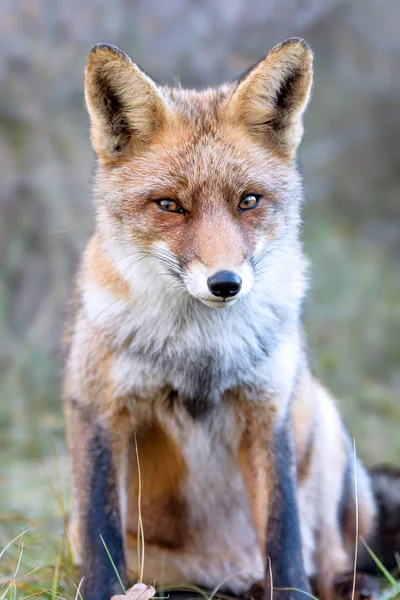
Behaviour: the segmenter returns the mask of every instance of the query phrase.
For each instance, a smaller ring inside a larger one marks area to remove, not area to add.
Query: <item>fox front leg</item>
[[[80,591],[84,600],[109,600],[113,594],[123,593],[117,575],[110,559],[110,555],[120,577],[125,585],[126,574],[122,520],[120,501],[121,469],[123,469],[124,453],[128,451],[123,435],[118,438],[95,420],[89,409],[75,403],[67,413],[69,450],[72,462],[72,475],[78,523],[82,583]]]
[[[266,556],[271,568],[267,564],[265,577],[266,593],[269,599],[271,587],[276,600],[296,599],[304,598],[304,592],[310,593],[309,583],[304,569],[302,553],[302,546],[297,498],[297,487],[296,464],[292,419],[289,415],[275,432],[272,440],[274,463],[274,485],[270,492],[270,504],[267,525]]]
[[[242,470],[260,546],[266,559],[265,570],[265,581],[253,586],[246,595],[246,598],[271,598],[271,589],[274,600],[304,600],[304,592],[310,593],[309,583],[303,564],[301,538],[297,496],[296,464],[292,420],[290,414],[277,426],[273,423],[267,413],[263,417],[259,409],[250,413],[247,422],[245,436],[242,443],[241,461]]]

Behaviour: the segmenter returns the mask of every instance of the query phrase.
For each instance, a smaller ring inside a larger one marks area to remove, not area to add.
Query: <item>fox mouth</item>
[[[199,297],[197,299],[204,304],[212,308],[227,308],[233,305],[238,299],[239,298],[223,298],[219,299]]]

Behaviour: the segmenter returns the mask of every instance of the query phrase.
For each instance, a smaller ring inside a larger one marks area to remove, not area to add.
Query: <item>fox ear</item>
[[[110,161],[116,160],[130,147],[143,145],[162,127],[167,111],[167,103],[161,90],[153,80],[145,73],[124,53],[116,47],[100,44],[93,47],[88,57],[85,73],[85,97],[91,120],[91,136],[94,149],[100,158]]]
[[[298,38],[292,38],[273,48],[267,56],[250,70],[238,83],[229,103],[232,118],[246,126],[252,134],[262,139],[266,142],[271,141],[283,155],[293,157],[303,134],[302,116],[309,98],[312,84],[312,69],[313,55],[306,42]]]

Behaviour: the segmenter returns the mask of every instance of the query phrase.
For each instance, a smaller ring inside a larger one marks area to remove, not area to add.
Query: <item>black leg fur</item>
[[[82,574],[83,578],[82,593],[84,600],[109,600],[113,594],[123,593],[117,577],[100,536],[102,537],[113,560],[123,582],[125,583],[125,563],[118,496],[115,473],[113,468],[111,452],[107,440],[106,432],[97,426],[94,430],[88,445],[88,460],[90,467],[88,474],[88,496],[82,516],[83,529],[82,534]]]
[[[286,422],[276,433],[274,452],[276,476],[275,486],[272,492],[272,504],[268,522],[267,534],[266,557],[271,561],[273,596],[275,600],[304,600],[304,594],[299,592],[285,590],[281,588],[295,588],[307,592],[311,591],[304,570],[302,555],[301,538],[297,500],[297,489],[295,459],[295,451],[293,437],[292,422],[289,418]],[[268,597],[271,584],[268,563],[266,569],[266,597]]]

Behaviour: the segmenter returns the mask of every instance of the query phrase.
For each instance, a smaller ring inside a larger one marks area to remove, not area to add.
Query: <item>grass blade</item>
[[[376,564],[388,581],[393,587],[395,589],[400,593],[400,584],[386,568],[380,560],[375,554],[364,539],[361,537],[361,541]]]
[[[125,595],[126,595],[126,590],[115,564],[110,553],[106,544],[102,536],[101,534],[100,537],[108,556],[111,563],[115,572],[122,589]]]
[[[353,579],[352,595],[351,600],[354,600],[355,596],[356,580],[357,562],[358,554],[359,527],[359,517],[358,496],[357,473],[356,443],[353,437],[353,449],[354,471],[354,476],[355,498],[355,510],[356,528],[355,545],[354,556]]]
[[[141,507],[142,487],[142,482],[140,464],[138,448],[136,434],[134,435],[136,456],[138,472],[138,541],[138,554],[139,576],[139,583],[143,582],[145,552],[144,532]]]
[[[0,553],[0,557],[1,559],[4,554],[13,543],[24,535],[34,527],[32,526],[30,526],[11,540],[3,549]]]

